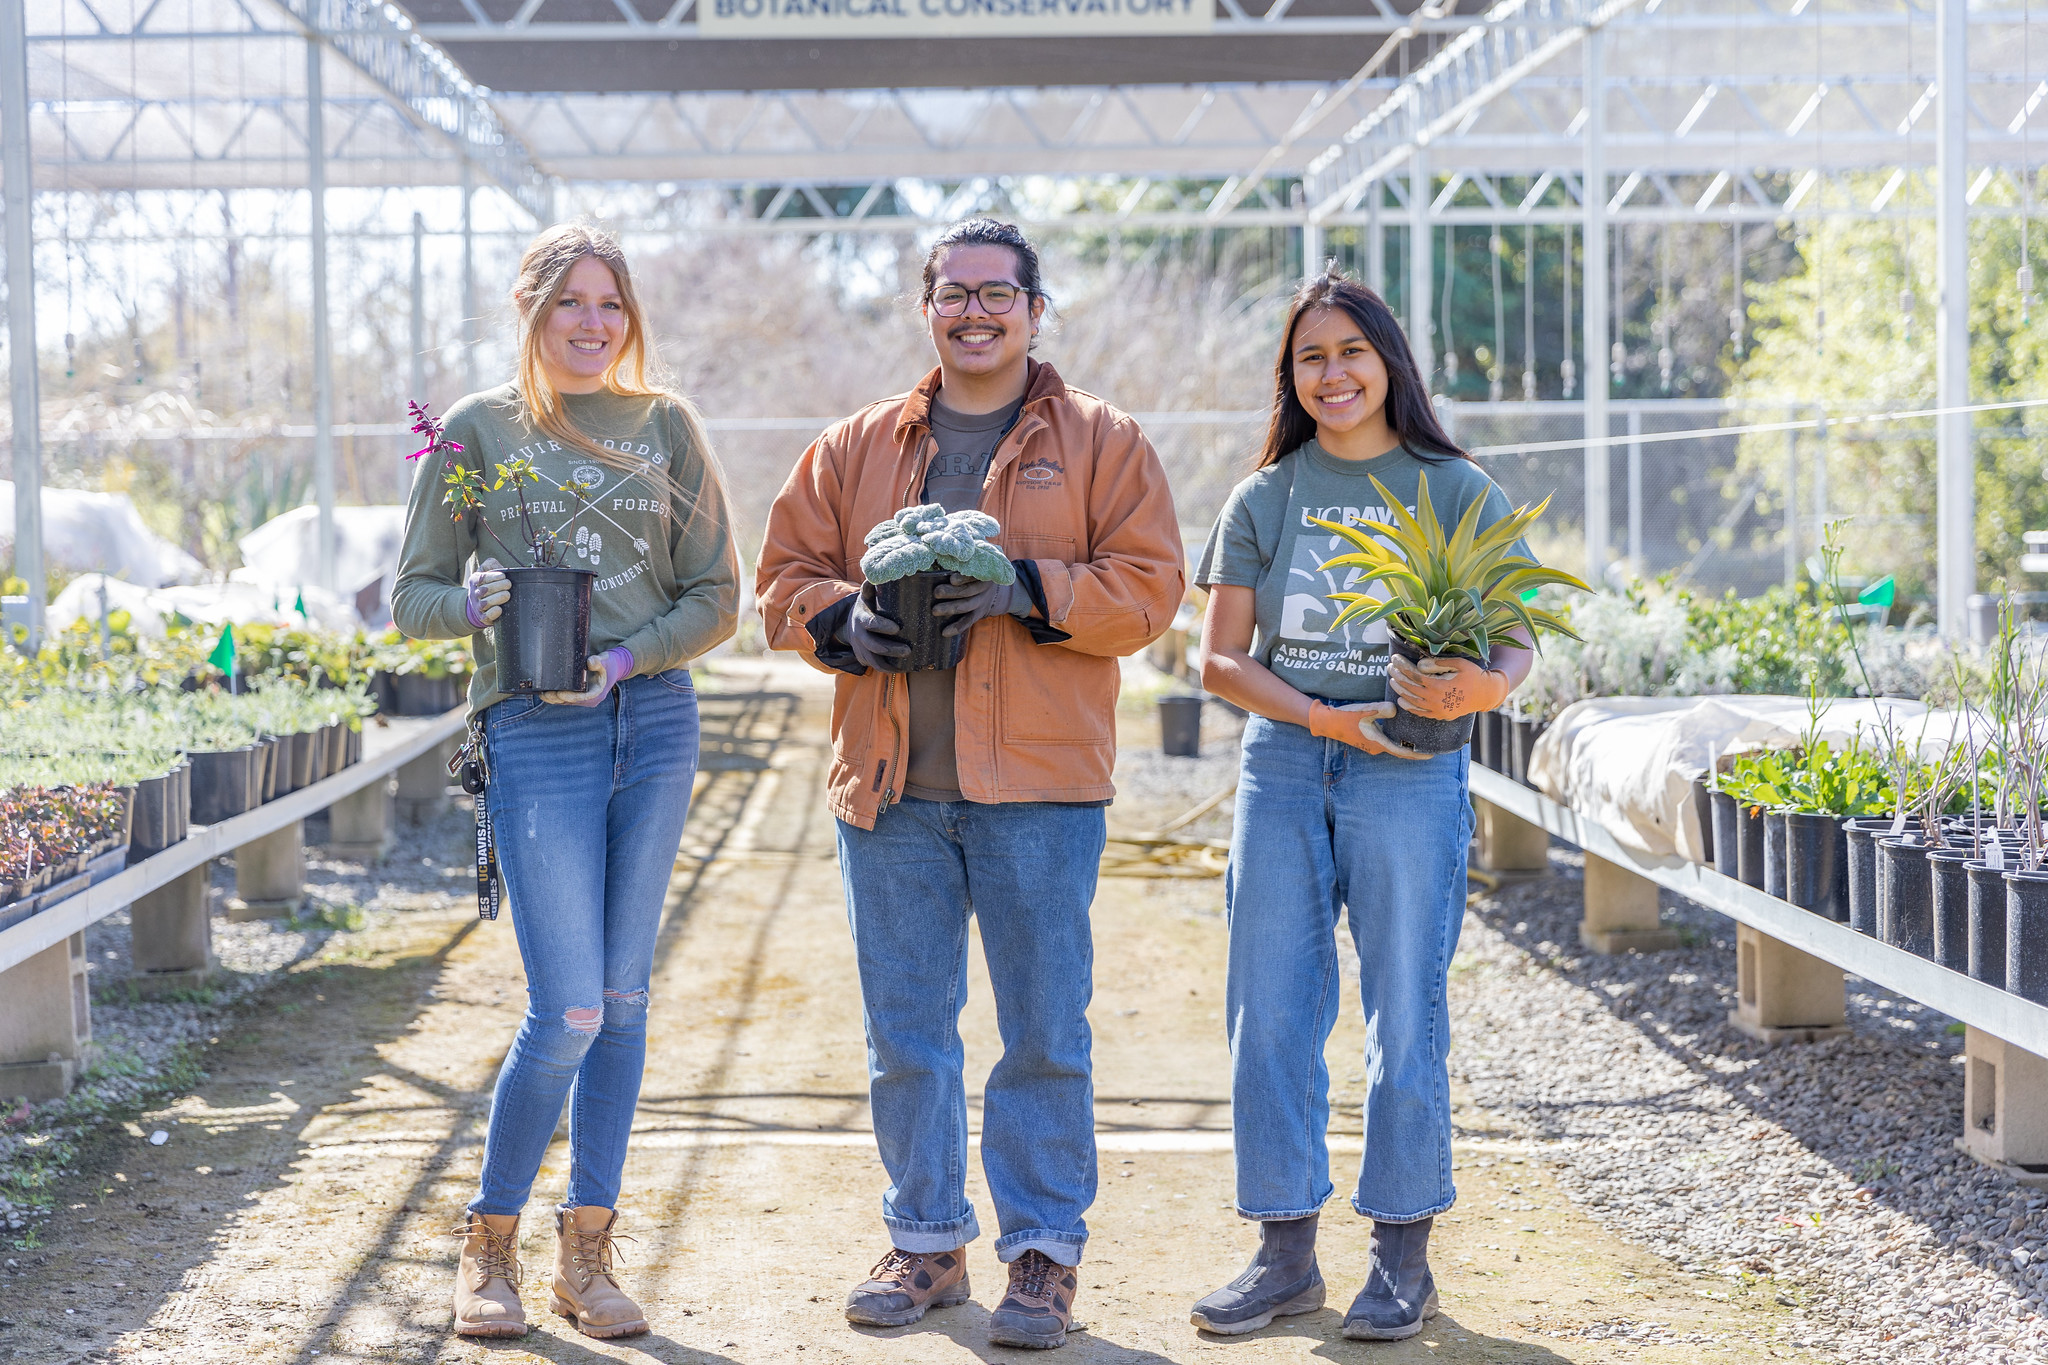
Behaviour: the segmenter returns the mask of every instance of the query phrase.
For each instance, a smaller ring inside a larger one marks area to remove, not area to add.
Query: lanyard
[[[449,771],[475,799],[475,863],[479,919],[496,920],[500,907],[501,883],[493,829],[488,809],[487,788],[490,771],[483,716],[479,713],[469,719],[469,739],[449,761]]]

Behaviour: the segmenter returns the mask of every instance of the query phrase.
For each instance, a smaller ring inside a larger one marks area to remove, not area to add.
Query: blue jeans
[[[564,1207],[616,1207],[627,1142],[641,1084],[653,950],[698,765],[698,706],[687,668],[627,680],[596,708],[544,703],[532,695],[501,700],[484,712],[491,771],[486,793],[512,920],[527,978],[528,1010],[501,1068],[492,1102],[479,1192],[468,1207],[485,1214],[521,1213],[568,1097],[571,1164]]]
[[[1442,1213],[1453,1204],[1446,983],[1462,924],[1467,846],[1475,823],[1467,794],[1465,749],[1423,761],[1370,755],[1295,725],[1253,716],[1244,731],[1234,833],[1225,890],[1229,929],[1226,1016],[1232,1054],[1232,1096],[1238,1212],[1250,1219],[1291,1219],[1318,1212],[1332,1193],[1327,1142],[1329,1077],[1324,1052],[1339,1010],[1340,967],[1334,932],[1343,911],[1358,953],[1365,1024],[1365,1145],[1352,1207],[1377,1221],[1410,1222]]]
[[[1090,1029],[1085,1014],[1092,995],[1092,942],[1089,913],[1107,830],[1103,809],[1042,803],[979,804],[905,799],[881,813],[872,832],[839,821],[839,851],[858,964],[868,1050],[871,1108],[879,1151],[889,1179],[882,1216],[895,1246],[910,1252],[952,1250],[979,1236],[977,1217],[965,1194],[968,1128],[959,1017],[967,995],[968,918],[978,918],[1005,1051],[985,1085],[981,1158],[1001,1231],[995,1250],[1004,1263],[1035,1249],[1063,1265],[1079,1264],[1096,1183]]]

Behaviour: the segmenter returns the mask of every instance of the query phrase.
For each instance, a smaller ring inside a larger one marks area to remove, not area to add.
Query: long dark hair
[[[1316,309],[1339,309],[1350,317],[1382,360],[1389,377],[1384,409],[1388,425],[1412,453],[1428,462],[1470,457],[1440,425],[1405,335],[1392,310],[1375,291],[1338,271],[1333,262],[1324,274],[1304,284],[1293,297],[1276,364],[1274,404],[1265,439],[1254,468],[1266,469],[1316,436],[1316,422],[1296,396],[1292,344],[1301,317]]]

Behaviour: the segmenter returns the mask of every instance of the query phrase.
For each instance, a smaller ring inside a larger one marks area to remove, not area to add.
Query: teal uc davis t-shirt
[[[1512,512],[1506,496],[1473,461],[1457,458],[1422,460],[1403,446],[1367,461],[1339,460],[1312,441],[1237,484],[1212,530],[1196,570],[1196,583],[1206,588],[1220,584],[1253,588],[1255,613],[1254,657],[1299,691],[1334,702],[1375,702],[1385,699],[1389,635],[1384,623],[1349,622],[1334,634],[1329,628],[1343,605],[1328,601],[1331,593],[1352,590],[1357,569],[1319,570],[1319,565],[1354,548],[1307,518],[1351,524],[1392,519],[1371,481],[1376,478],[1414,513],[1422,475],[1427,472],[1431,505],[1448,532],[1474,502],[1483,502],[1482,528]],[[1517,553],[1529,555],[1526,543],[1518,542]]]

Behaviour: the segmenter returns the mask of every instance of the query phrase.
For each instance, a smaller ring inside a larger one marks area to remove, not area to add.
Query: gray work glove
[[[904,661],[910,653],[910,646],[896,639],[901,633],[897,623],[875,611],[873,603],[873,589],[870,585],[863,587],[839,632],[841,640],[851,648],[857,661],[867,668],[883,672],[908,672]]]
[[[975,579],[954,572],[947,583],[938,585],[933,590],[932,616],[958,618],[941,631],[948,638],[962,635],[983,619],[1007,613],[1011,610],[1016,586]]]

